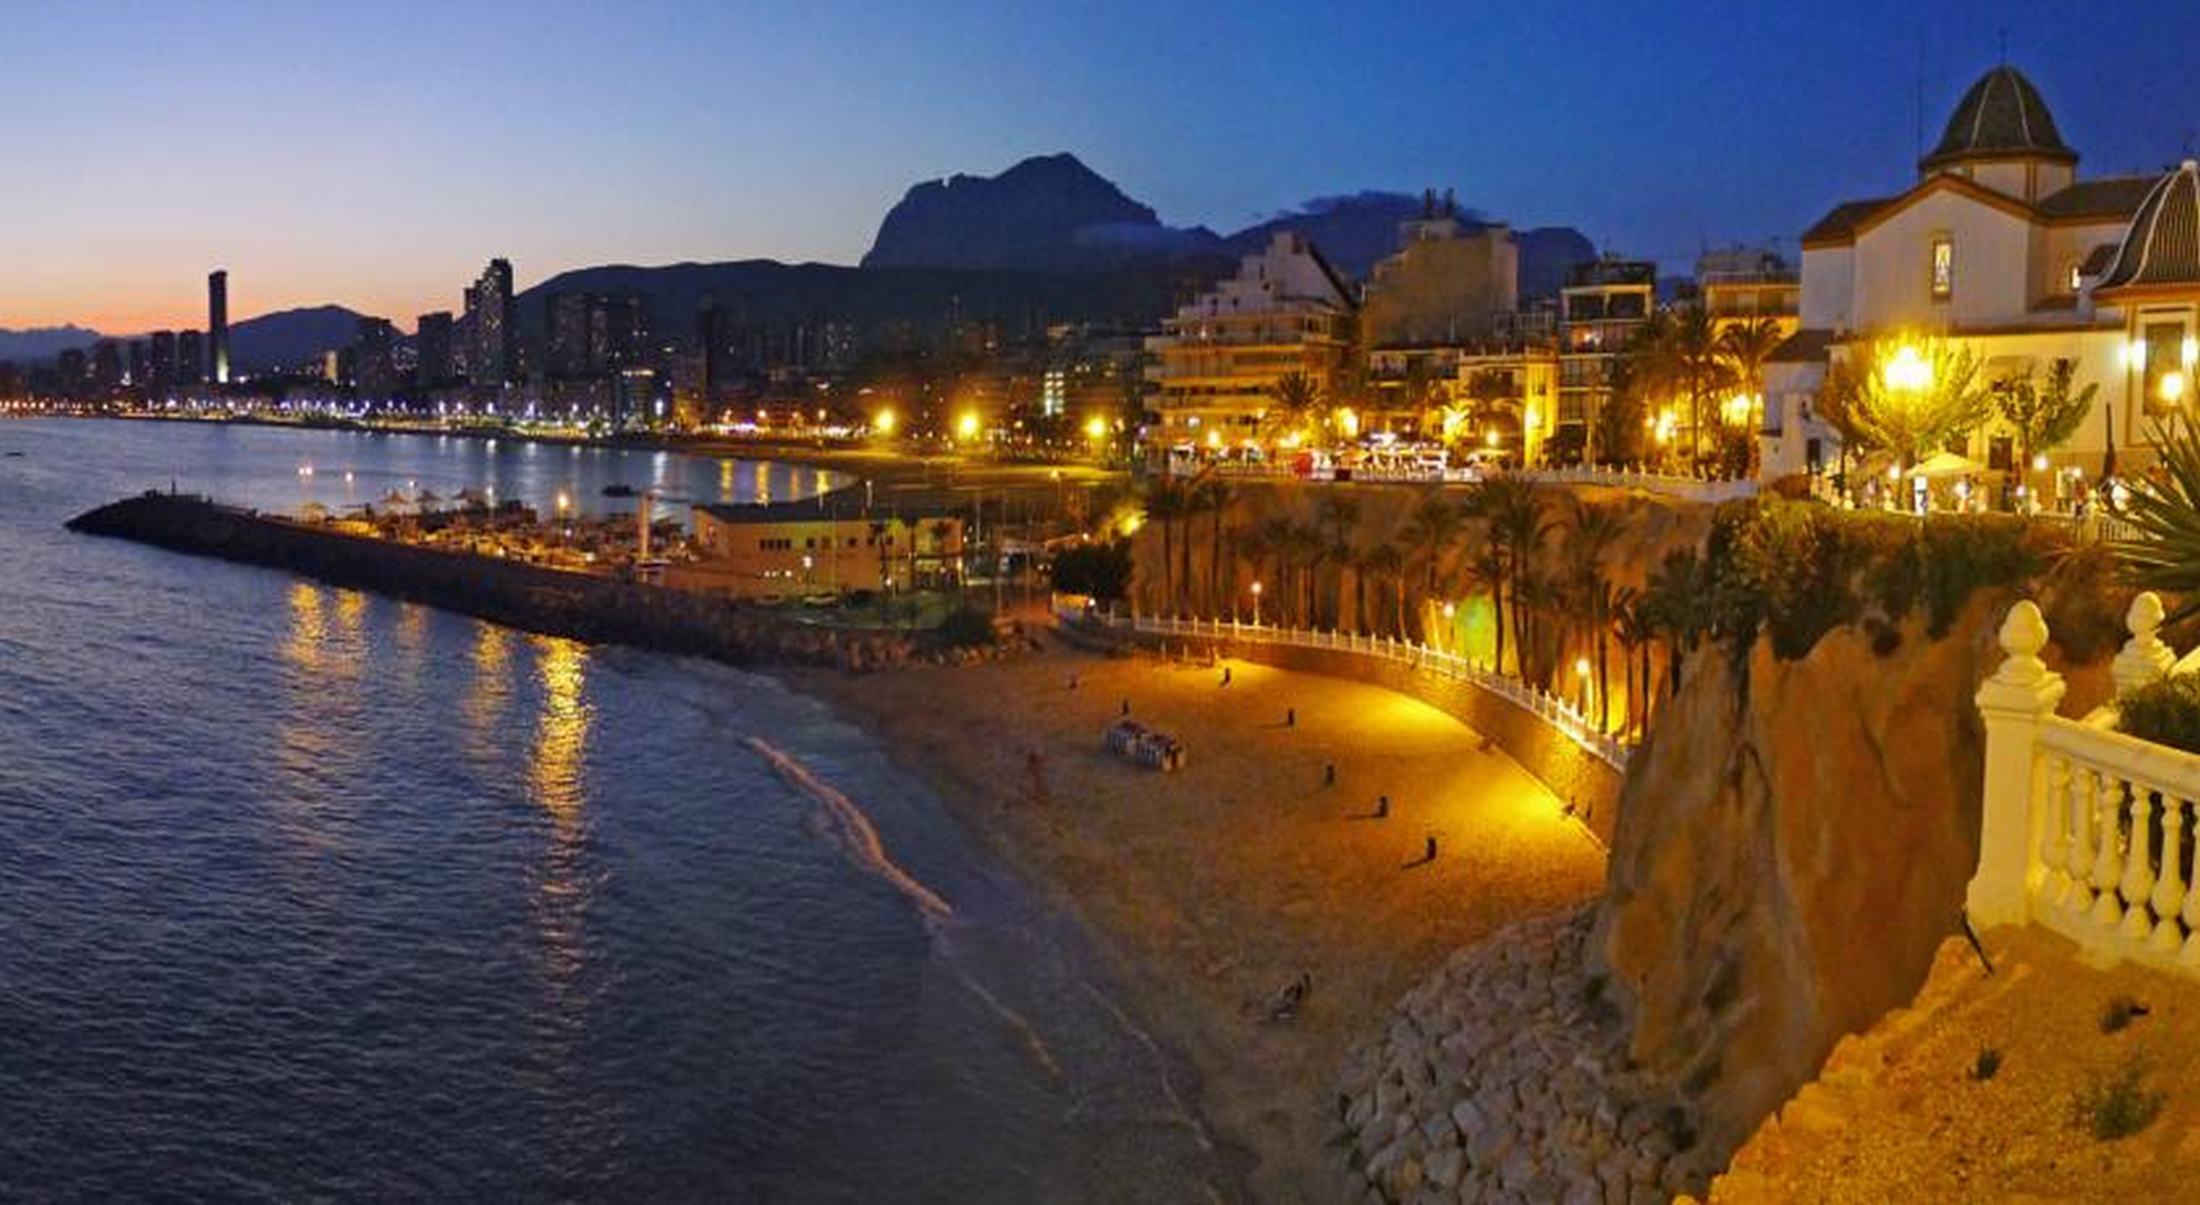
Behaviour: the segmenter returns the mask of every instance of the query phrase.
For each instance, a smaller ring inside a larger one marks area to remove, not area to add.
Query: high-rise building
[[[102,393],[112,392],[123,383],[124,371],[121,345],[113,339],[103,339],[94,344],[91,373],[93,388]]]
[[[424,388],[438,387],[449,383],[453,377],[454,317],[448,310],[421,314],[418,319],[415,338],[416,359],[415,383]]]
[[[230,358],[227,297],[227,274],[225,270],[216,270],[208,276],[209,306],[209,349],[213,383],[226,385],[230,379]]]
[[[126,383],[135,389],[145,389],[150,383],[150,349],[146,339],[134,339],[127,344],[127,360]]]
[[[476,282],[466,292],[466,308],[469,330],[468,376],[475,386],[501,386],[515,381],[518,377],[517,330],[513,293],[513,272],[507,259],[492,259]]]
[[[196,329],[181,331],[177,337],[177,384],[196,385],[204,382],[206,378],[203,336]]]
[[[362,316],[357,321],[353,350],[352,378],[361,398],[374,401],[386,400],[394,391],[398,382],[394,355],[397,339],[396,328],[386,319]]]
[[[164,390],[175,385],[177,362],[177,339],[174,331],[154,331],[150,337],[149,385],[157,390]]]

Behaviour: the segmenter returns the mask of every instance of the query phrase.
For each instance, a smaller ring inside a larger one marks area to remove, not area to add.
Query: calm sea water
[[[657,454],[181,424],[2,422],[0,492],[0,1200],[1206,1200],[1225,1182],[1155,1048],[1113,1005],[1074,932],[972,852],[927,789],[893,769],[863,733],[768,679],[708,664],[530,636],[405,603],[63,531],[66,517],[125,493],[168,484],[270,508],[343,500],[345,470],[360,501],[412,483],[447,494],[471,486],[544,503],[561,487],[594,506],[605,482],[654,483],[695,498],[794,496],[821,486],[816,472]],[[865,854],[866,828],[883,841],[890,865]]]

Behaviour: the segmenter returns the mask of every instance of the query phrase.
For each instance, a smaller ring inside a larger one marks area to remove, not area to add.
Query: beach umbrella
[[[1948,477],[1973,476],[1986,472],[1985,466],[1955,453],[1942,451],[1922,461],[1910,470],[1909,475],[1933,480]]]

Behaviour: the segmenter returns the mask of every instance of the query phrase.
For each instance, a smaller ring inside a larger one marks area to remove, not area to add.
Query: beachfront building
[[[1261,251],[1245,257],[1234,275],[1164,319],[1162,333],[1148,338],[1150,403],[1161,419],[1154,441],[1162,449],[1190,449],[1203,456],[1261,444],[1262,422],[1275,403],[1276,383],[1296,373],[1324,391],[1335,390],[1353,339],[1354,296],[1344,279],[1303,235],[1279,231]]]
[[[1794,266],[1776,252],[1765,248],[1737,247],[1704,252],[1695,263],[1701,302],[1716,331],[1760,321],[1771,322],[1784,338],[1800,327],[1801,280]]]
[[[1453,421],[1465,423],[1466,438],[1451,440],[1517,465],[1533,465],[1542,462],[1544,446],[1556,429],[1561,362],[1556,343],[1531,331],[1461,350],[1455,369]]]
[[[1578,459],[1587,449],[1589,435],[1613,393],[1619,361],[1637,330],[1649,320],[1655,305],[1656,264],[1608,257],[1573,267],[1562,290],[1559,323],[1559,377],[1557,409],[1552,435],[1559,456]]]
[[[1518,303],[1518,249],[1507,225],[1462,222],[1448,190],[1440,202],[1432,191],[1424,194],[1422,214],[1400,224],[1398,251],[1375,266],[1363,293],[1358,326],[1367,358],[1367,386],[1362,395],[1361,427],[1409,434],[1428,433],[1428,418],[1452,401],[1460,354],[1469,346],[1486,345],[1512,319]]]
[[[827,498],[785,502],[697,505],[693,511],[695,562],[673,566],[668,572],[668,584],[760,599],[846,594],[852,591],[899,591],[950,588],[960,579],[965,544],[963,517],[943,511],[868,511],[851,504],[844,509]]]
[[[2126,466],[2147,410],[2174,386],[2180,401],[2192,359],[2194,314],[2166,278],[2179,272],[2164,265],[2189,244],[2193,212],[2176,210],[2177,173],[2077,178],[2078,153],[2065,143],[2038,89],[2014,67],[1989,70],[1964,94],[1910,186],[1897,194],[1839,203],[1803,235],[1799,328],[1766,369],[1767,417],[1760,452],[1767,475],[1812,471],[1827,464],[1838,439],[1814,409],[1827,370],[1870,340],[1907,333],[1937,334],[1965,346],[1993,379],[2045,370],[2054,359],[2074,360],[2077,384],[2097,386],[2093,413],[2069,444],[2049,454],[2057,466],[2097,475],[2118,446]],[[1974,434],[1960,451],[1991,471],[2015,468],[2013,434],[1995,423]],[[2143,231],[2132,219],[2151,198],[2162,201]]]

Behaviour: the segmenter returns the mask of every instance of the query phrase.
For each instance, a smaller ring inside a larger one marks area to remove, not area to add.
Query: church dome
[[[2003,64],[1986,73],[1963,95],[1934,150],[1920,162],[1920,169],[1928,174],[1970,161],[2018,158],[2041,158],[2074,165],[2079,156],[2062,141],[2052,116],[2035,86],[2015,68]]]
[[[2141,202],[2113,260],[2096,286],[2096,291],[2134,287],[2200,285],[2200,167],[2188,159],[2160,179]]]

